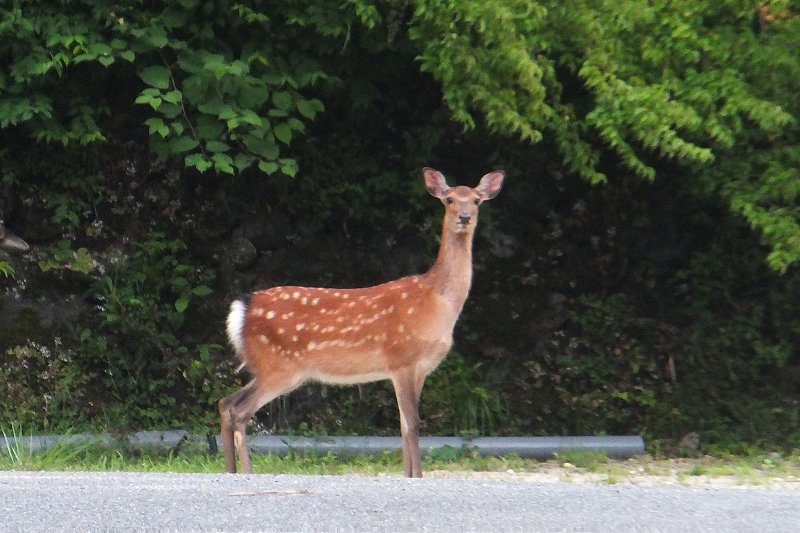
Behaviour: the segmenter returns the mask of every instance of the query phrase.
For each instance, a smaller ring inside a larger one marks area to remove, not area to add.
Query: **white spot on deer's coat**
[[[296,292],[293,292],[292,297],[295,299],[299,299],[300,297],[300,293],[298,291],[294,291]]]
[[[411,315],[412,314],[414,313],[414,307],[412,306],[413,307],[409,307],[408,311],[407,309],[407,314]]]
[[[317,297],[318,298],[314,298],[311,302],[312,305],[316,306],[319,302],[319,298]]]
[[[298,323],[295,327],[296,331],[300,331],[304,329],[305,325],[304,323]]]
[[[268,344],[269,342],[268,338],[263,334],[259,336],[259,340],[264,344]]]
[[[288,300],[290,297],[291,296],[287,293],[281,293],[280,295],[280,299],[284,300]]]
[[[309,350],[314,350],[317,348],[317,344],[313,341],[312,341],[308,343],[307,348]]]
[[[293,342],[297,342],[299,340],[298,336],[294,335],[293,337],[292,335],[292,340]]]
[[[278,334],[280,335],[284,334],[285,330],[284,328],[279,328],[277,331]]]
[[[267,312],[266,317],[266,318],[271,320],[272,319],[274,318],[276,314],[275,311],[271,310]]]
[[[262,308],[255,308],[254,310],[253,308],[252,314],[255,316],[262,316],[264,313],[264,309]]]

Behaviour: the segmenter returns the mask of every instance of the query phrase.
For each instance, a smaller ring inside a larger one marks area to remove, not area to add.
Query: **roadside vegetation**
[[[755,487],[788,490],[800,490],[800,449],[785,453],[755,449],[733,454],[718,450],[713,454],[672,457],[649,453],[625,460],[610,459],[603,454],[586,452],[560,454],[548,461],[520,458],[516,456],[482,457],[470,452],[446,447],[434,450],[422,459],[425,476],[431,478],[468,477],[550,483],[626,483],[646,485],[680,484],[690,486],[729,487]],[[112,443],[85,442],[80,444],[59,443],[45,451],[30,452],[22,439],[0,449],[0,470],[53,471],[161,472],[182,473],[224,473],[222,453],[209,453],[207,447],[188,442],[175,451],[152,447],[134,448],[119,441]],[[284,456],[252,454],[254,474],[397,476],[402,474],[402,458],[400,452],[386,452],[377,456],[337,457],[332,454],[324,455],[293,453]]]
[[[653,457],[675,455],[674,443],[696,432],[702,454],[748,456],[751,447],[792,457],[800,446],[800,8],[798,0],[655,1],[641,0],[507,0],[490,2],[427,0],[172,0],[12,0],[0,7],[0,228],[31,246],[24,254],[0,238],[0,425],[50,433],[198,428],[201,433],[218,431],[217,401],[249,380],[227,346],[223,327],[229,302],[241,293],[276,285],[363,287],[425,270],[434,259],[441,212],[422,187],[420,168],[434,165],[455,182],[467,183],[498,167],[508,174],[503,194],[483,211],[475,246],[473,287],[456,329],[454,350],[426,382],[420,403],[424,435],[568,435],[637,434],[654,443]],[[395,434],[399,421],[392,386],[377,383],[345,388],[311,384],[273,402],[258,413],[255,430],[342,435]],[[126,463],[132,456],[122,449],[93,459]]]

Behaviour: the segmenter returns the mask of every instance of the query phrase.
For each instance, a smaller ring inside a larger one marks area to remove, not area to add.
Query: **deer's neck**
[[[457,233],[443,229],[438,255],[434,264],[425,275],[426,281],[441,295],[450,303],[456,315],[460,314],[469,291],[472,278],[472,239],[473,235],[471,232]]]

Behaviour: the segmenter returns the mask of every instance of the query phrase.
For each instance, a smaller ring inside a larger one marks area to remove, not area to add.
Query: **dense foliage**
[[[696,429],[709,439],[800,443],[797,401],[800,319],[794,308],[800,256],[800,152],[798,86],[800,78],[800,6],[796,1],[483,1],[429,0],[259,2],[30,0],[0,6],[0,217],[35,246],[26,259],[0,257],[0,286],[34,298],[53,292],[76,294],[91,310],[59,326],[57,343],[18,322],[6,329],[0,375],[9,393],[0,403],[2,418],[36,426],[99,423],[132,427],[207,423],[214,418],[214,401],[238,379],[221,344],[225,302],[237,292],[276,283],[364,285],[425,268],[435,248],[438,212],[419,184],[418,169],[426,163],[471,181],[493,166],[506,168],[508,187],[484,217],[476,248],[476,284],[457,333],[457,347],[425,389],[423,406],[428,432],[639,432],[668,438]],[[316,432],[395,430],[393,396],[385,385],[368,385],[358,391],[312,387],[280,402],[261,418],[268,428],[306,424]]]

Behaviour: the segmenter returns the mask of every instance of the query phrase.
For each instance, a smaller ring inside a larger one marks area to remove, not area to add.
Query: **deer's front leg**
[[[419,445],[419,417],[418,410],[419,398],[415,381],[413,368],[397,373],[392,379],[395,391],[400,417],[403,454],[404,476],[409,477],[422,477],[421,463]]]

